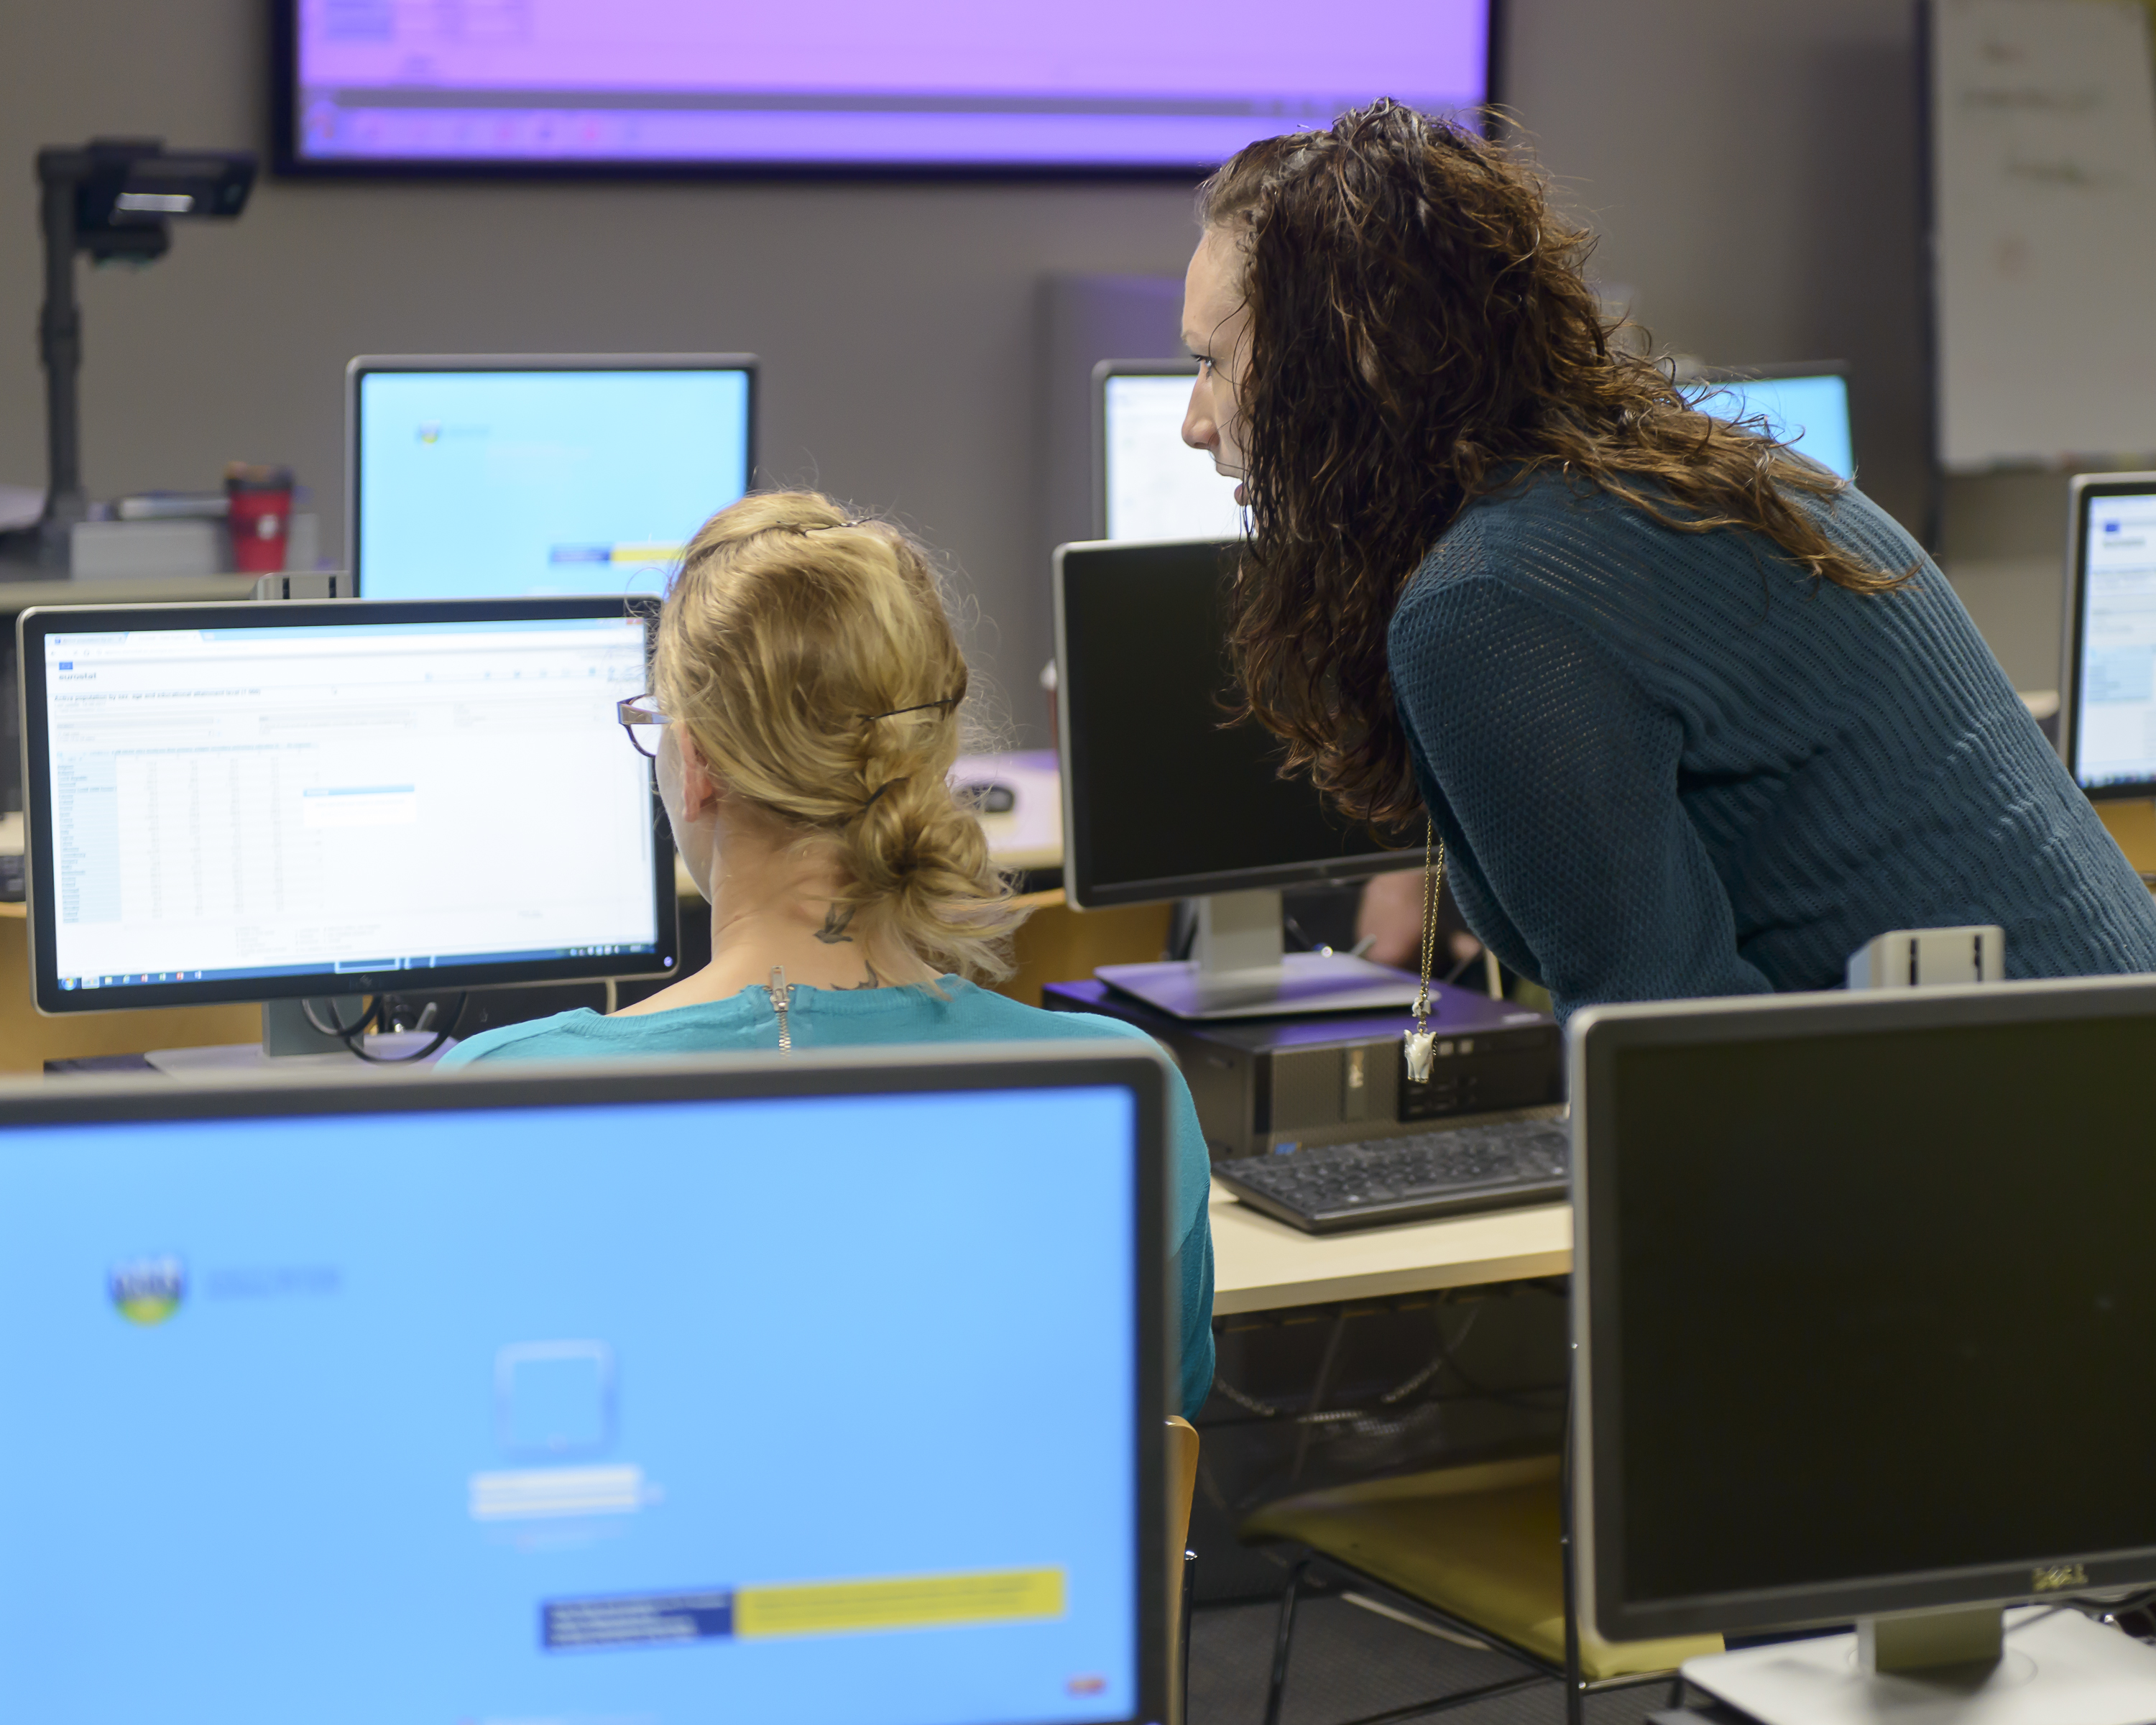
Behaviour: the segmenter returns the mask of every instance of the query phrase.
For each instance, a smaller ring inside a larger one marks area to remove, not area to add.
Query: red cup
[[[292,471],[287,467],[232,463],[225,470],[228,513],[234,568],[244,574],[276,573],[285,569],[293,485]]]

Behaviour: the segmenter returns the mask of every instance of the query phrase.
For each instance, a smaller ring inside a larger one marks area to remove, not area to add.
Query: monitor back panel
[[[1281,744],[1253,722],[1228,726],[1234,678],[1226,655],[1224,598],[1233,547],[1201,542],[1065,545],[1056,552],[1059,706],[1065,804],[1066,890],[1082,906],[1144,902],[1187,895],[1347,879],[1421,861],[1421,852],[1390,851],[1326,809],[1306,778],[1281,778]]]
[[[362,598],[429,598],[660,591],[688,540],[711,515],[743,495],[753,475],[756,361],[746,355],[360,357],[347,370],[347,561]]]
[[[25,1396],[0,1432],[0,1657],[12,1717],[222,1721],[787,1719],[859,1725],[1097,1725],[1162,1717],[1154,1622],[1166,1566],[1158,1467],[1164,1363],[1159,1078],[1131,1060],[972,1058],[938,1070],[852,1050],[844,1061],[670,1071],[535,1069],[308,1092],[159,1093],[36,1108],[0,1101],[0,1359]]]
[[[1604,1634],[1621,1638],[1752,1629],[2041,1594],[2074,1574],[2076,1589],[2156,1581],[2156,1477],[2092,1459],[2139,1453],[2156,1419],[2148,1343],[2156,1329],[2156,1266],[2145,1223],[2156,1207],[2146,1076],[2156,1067],[2156,983],[2124,979],[1602,1009],[1573,1020],[1577,1333],[1583,1338],[1594,1614]]]
[[[49,1012],[664,973],[675,953],[671,855],[647,763],[623,737],[613,705],[644,688],[648,625],[619,598],[402,603],[357,602],[54,609],[26,613],[22,624],[33,951],[37,1003]]]
[[[2084,476],[2075,480],[2070,507],[2070,554],[2061,682],[2060,746],[2071,774],[2091,798],[2146,797],[2156,791],[2156,473]]]
[[[1096,429],[1096,533],[1104,540],[1233,539],[1244,532],[1244,513],[1234,497],[1237,480],[1216,470],[1209,454],[1183,444],[1182,432],[1197,373],[1196,362],[1108,361],[1096,367],[1094,377]]]

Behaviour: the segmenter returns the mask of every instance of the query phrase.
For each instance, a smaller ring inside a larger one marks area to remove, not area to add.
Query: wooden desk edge
[[[1572,1265],[1570,1208],[1564,1204],[1546,1204],[1327,1236],[1305,1235],[1243,1205],[1216,1187],[1211,1209],[1215,1262],[1215,1317],[1312,1304],[1568,1274]],[[1246,1246],[1260,1262],[1240,1271],[1236,1262]]]

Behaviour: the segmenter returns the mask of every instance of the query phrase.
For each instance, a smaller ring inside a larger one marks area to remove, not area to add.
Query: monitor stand
[[[1862,1620],[1856,1633],[1751,1647],[1686,1661],[1684,1680],[1762,1725],[2137,1725],[2156,1717],[2156,1650],[2068,1607],[2025,1607],[2004,1612],[1994,1606]]]
[[[1095,974],[1104,983],[1176,1018],[1203,1019],[1408,1009],[1418,993],[1418,979],[1404,973],[1339,952],[1283,952],[1281,896],[1278,891],[1255,891],[1212,895],[1196,900],[1197,930],[1192,960],[1097,967]]]
[[[144,1056],[151,1068],[175,1077],[303,1072],[319,1070],[348,1076],[358,1072],[387,1073],[418,1069],[419,1065],[377,1065],[359,1060],[340,1039],[319,1032],[308,1019],[299,999],[265,1002],[262,1008],[264,1034],[262,1042],[154,1050]],[[363,1040],[368,1052],[399,1062],[433,1041],[434,1032],[421,1030],[369,1035]],[[352,1023],[365,1004],[364,997],[334,997],[314,1000],[317,1012],[327,1023]]]

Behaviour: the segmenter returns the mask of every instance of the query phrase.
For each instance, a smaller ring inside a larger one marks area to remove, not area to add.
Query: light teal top
[[[797,984],[791,991],[788,1016],[791,1040],[800,1048],[956,1042],[1148,1039],[1136,1027],[1094,1014],[1048,1013],[947,975],[939,981],[945,999],[914,986],[834,991]],[[728,999],[627,1017],[607,1017],[587,1009],[488,1030],[444,1054],[439,1070],[482,1062],[540,1061],[778,1050],[778,1022],[767,988],[752,985]],[[1214,1361],[1211,1323],[1214,1275],[1209,1221],[1209,1157],[1187,1085],[1177,1073],[1171,1083],[1172,1238],[1176,1241],[1169,1280],[1179,1292],[1181,1322],[1180,1395],[1183,1414],[1194,1418],[1209,1392]]]

